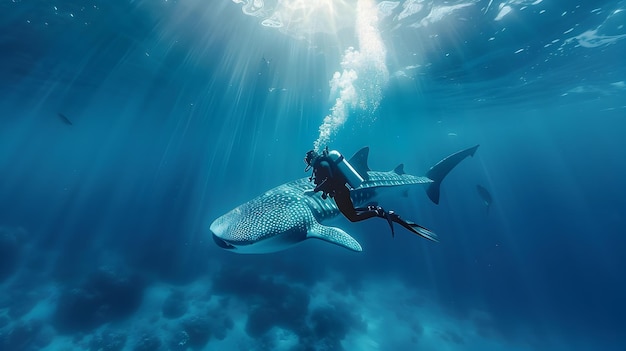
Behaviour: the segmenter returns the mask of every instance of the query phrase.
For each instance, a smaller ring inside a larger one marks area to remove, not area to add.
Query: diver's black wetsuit
[[[310,179],[316,186],[314,190],[316,192],[322,191],[322,198],[325,199],[329,196],[333,198],[339,210],[346,218],[352,222],[356,222],[375,217],[386,219],[389,224],[392,236],[395,234],[392,222],[396,222],[412,232],[430,240],[436,241],[436,235],[429,230],[413,222],[401,219],[394,211],[385,211],[382,207],[370,205],[364,208],[355,208],[350,195],[350,188],[346,185],[347,181],[346,177],[338,170],[334,161],[328,157],[328,150],[326,149],[322,155],[317,154],[313,149],[306,154],[305,161],[307,167],[305,171],[312,167],[313,169],[313,174]]]
[[[354,205],[350,196],[350,190],[346,184],[346,178],[339,172],[335,171],[329,160],[318,158],[313,166],[313,180],[316,185],[315,191],[322,191],[322,197],[330,196],[336,203],[339,210],[346,218],[352,222],[356,222],[379,216],[383,213],[381,208],[371,207],[355,209]]]

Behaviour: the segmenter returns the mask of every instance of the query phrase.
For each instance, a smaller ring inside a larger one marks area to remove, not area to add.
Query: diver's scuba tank
[[[347,182],[352,188],[356,188],[360,186],[364,181],[363,177],[352,167],[342,154],[335,150],[331,150],[333,151],[328,152],[328,157],[332,160],[336,167],[341,173],[345,178]]]

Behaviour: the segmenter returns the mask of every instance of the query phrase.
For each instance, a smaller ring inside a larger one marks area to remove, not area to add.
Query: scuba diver
[[[391,230],[392,237],[395,235],[393,225],[394,221],[414,233],[430,240],[437,241],[435,235],[429,230],[415,223],[403,219],[393,211],[386,211],[380,206],[372,205],[362,208],[355,208],[352,200],[350,196],[350,188],[354,189],[360,186],[364,182],[363,178],[337,150],[328,151],[328,146],[320,154],[313,150],[307,151],[304,161],[307,165],[304,172],[313,169],[313,173],[309,179],[316,185],[314,192],[322,192],[321,198],[326,199],[330,196],[335,202],[339,210],[346,218],[352,222],[356,222],[375,217],[379,217],[387,220]]]

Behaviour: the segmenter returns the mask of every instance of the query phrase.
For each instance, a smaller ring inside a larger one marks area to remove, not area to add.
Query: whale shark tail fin
[[[426,176],[433,181],[428,187],[426,191],[428,196],[435,204],[439,204],[440,192],[440,187],[441,183],[448,173],[464,159],[469,156],[473,156],[479,146],[479,144],[470,148],[452,154],[440,161],[432,167],[430,169],[426,174]]]

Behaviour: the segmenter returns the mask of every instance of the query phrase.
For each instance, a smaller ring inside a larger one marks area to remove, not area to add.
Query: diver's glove
[[[333,197],[334,197],[334,192],[332,189],[328,189],[329,187],[327,183],[329,183],[329,180],[330,179],[326,178],[314,188],[314,192],[316,193],[321,191],[322,193],[321,197],[325,200],[328,196]]]

